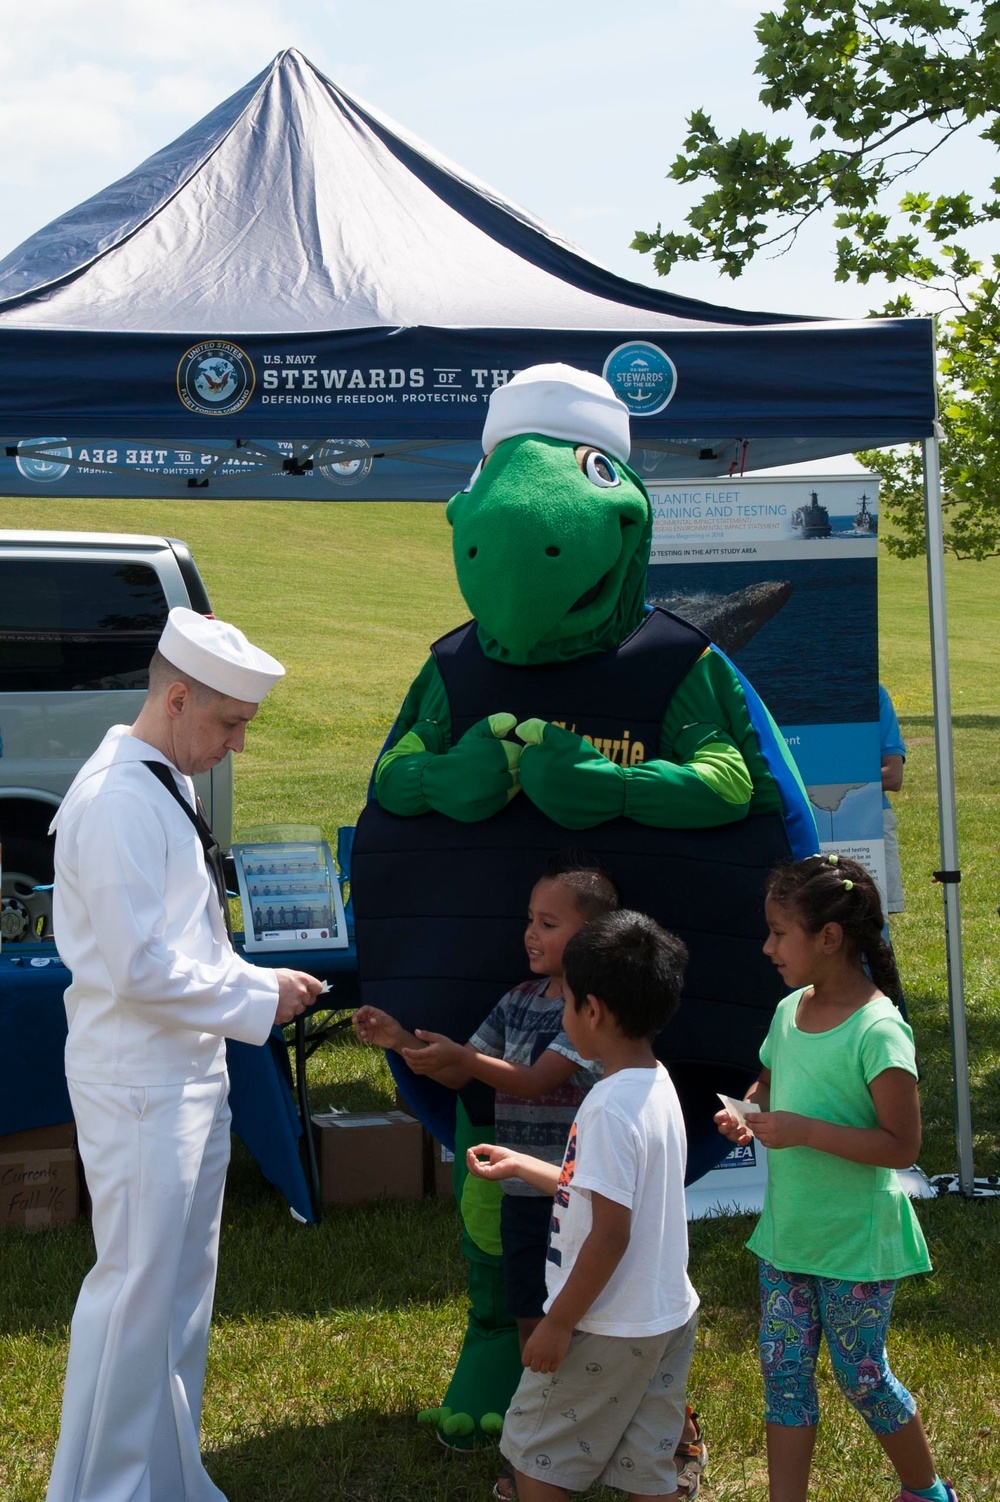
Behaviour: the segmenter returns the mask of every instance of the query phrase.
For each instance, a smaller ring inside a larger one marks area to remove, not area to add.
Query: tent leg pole
[[[970,1196],[975,1193],[969,1064],[964,995],[958,874],[959,870],[944,572],[944,554],[939,440],[936,435],[923,441],[927,559],[941,864],[943,880],[948,989],[953,1067],[959,1191]]]

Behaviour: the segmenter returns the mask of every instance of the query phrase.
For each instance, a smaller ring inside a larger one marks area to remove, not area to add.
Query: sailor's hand
[[[516,716],[497,712],[476,723],[445,754],[426,757],[420,773],[420,791],[433,810],[463,822],[477,822],[488,818],[501,810],[518,791],[517,769],[522,750],[518,743],[504,739],[513,728]]]
[[[276,969],[274,973],[278,981],[279,990],[278,1003],[275,1016],[275,1024],[281,1026],[291,1021],[305,1010],[315,1001],[322,991],[323,982],[315,977],[306,973],[287,969]]]
[[[516,734],[525,742],[518,768],[518,776],[524,792],[539,809],[556,823],[570,829],[587,828],[623,815],[625,803],[625,768],[578,733],[539,719],[532,719],[517,725]],[[610,742],[609,748],[613,755],[623,755],[622,742]]]

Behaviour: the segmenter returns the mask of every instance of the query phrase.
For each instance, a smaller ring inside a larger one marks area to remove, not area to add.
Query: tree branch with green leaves
[[[932,194],[915,184],[887,211],[885,197],[966,130],[1000,147],[1000,0],[948,5],[939,0],[787,0],[780,11],[768,11],[758,21],[760,100],[776,115],[796,108],[809,128],[809,147],[799,151],[792,136],[745,130],[724,140],[705,111],[690,115],[687,137],[668,174],[677,182],[706,184],[707,190],[686,216],[687,231],[637,231],[632,247],[653,256],[656,271],[665,276],[680,262],[707,260],[735,279],[760,252],[787,253],[808,220],[827,216],[838,230],[834,277],[864,285],[877,275],[906,288],[880,314],[902,316],[916,312],[921,298],[941,301],[940,372],[946,546],[962,557],[982,558],[1000,551],[1000,453],[994,436],[1000,390],[1000,256],[978,259],[963,236],[1000,218],[1000,176],[978,197],[967,191]],[[883,477],[883,507],[896,525],[885,539],[889,549],[908,557],[923,549],[923,509],[919,455],[913,449],[900,452],[869,451],[860,457]]]

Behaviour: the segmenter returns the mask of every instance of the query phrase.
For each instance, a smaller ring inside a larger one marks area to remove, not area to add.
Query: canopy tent
[[[314,500],[448,497],[473,469],[490,391],[526,365],[559,359],[606,374],[633,414],[633,465],[649,480],[726,474],[912,440],[924,442],[936,740],[959,1158],[958,1188],[974,1190],[962,971],[932,320],[919,319],[822,320],[712,306],[627,281],[606,271],[547,226],[333,83],[291,48],[189,131],[109,188],[52,222],[0,262],[0,494],[211,495]]]
[[[44,228],[0,263],[0,435],[4,443],[0,488],[25,494],[58,481],[63,493],[109,492],[180,494],[207,483],[212,493],[322,499],[447,498],[474,465],[489,391],[523,366],[557,358],[607,374],[634,412],[634,464],[647,479],[722,474],[926,436],[935,418],[931,320],[827,321],[712,306],[624,280],[606,271],[541,222],[318,73],[301,54],[289,49],[240,91],[129,175]]]

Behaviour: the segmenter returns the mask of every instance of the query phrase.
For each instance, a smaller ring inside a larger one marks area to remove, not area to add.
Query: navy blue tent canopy
[[[184,494],[206,486],[211,494],[330,500],[449,496],[475,463],[489,394],[519,368],[558,359],[606,374],[633,412],[633,463],[649,479],[726,473],[928,436],[935,417],[933,326],[929,319],[820,320],[716,307],[627,281],[606,271],[548,227],[325,78],[292,49],[241,90],[129,175],[44,228],[0,262],[0,493]]]

